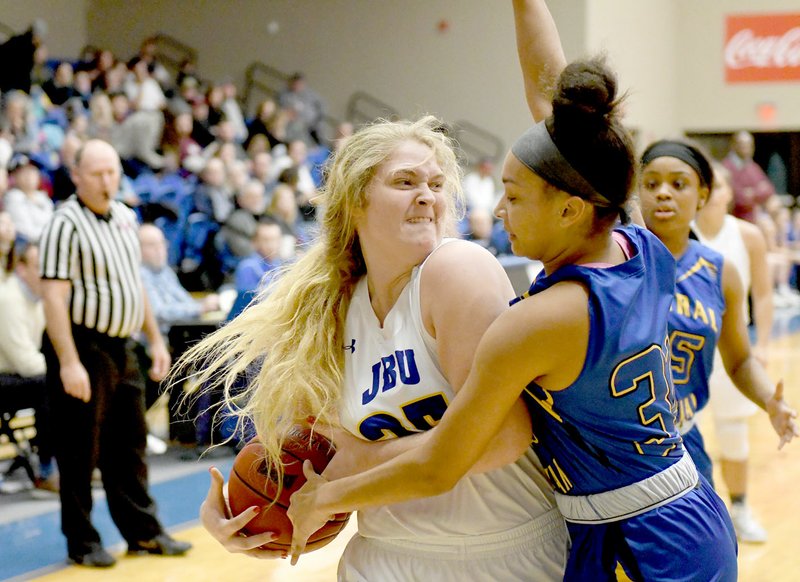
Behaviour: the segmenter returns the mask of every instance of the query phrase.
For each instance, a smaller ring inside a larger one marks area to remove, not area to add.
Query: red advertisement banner
[[[726,16],[726,31],[723,52],[726,82],[735,83],[800,80],[800,13],[785,13],[783,14],[732,15]]]

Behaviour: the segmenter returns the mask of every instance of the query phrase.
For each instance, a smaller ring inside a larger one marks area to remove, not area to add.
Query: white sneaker
[[[146,451],[148,454],[159,455],[164,454],[167,449],[167,445],[164,441],[157,437],[153,435],[148,433],[147,438],[147,442]]]
[[[791,307],[791,300],[783,294],[776,290],[773,293],[773,302],[774,308],[779,309],[785,309]]]
[[[732,520],[737,537],[741,542],[758,543],[763,543],[767,541],[768,536],[766,531],[753,515],[749,507],[742,503],[734,503],[731,507],[730,512]]]

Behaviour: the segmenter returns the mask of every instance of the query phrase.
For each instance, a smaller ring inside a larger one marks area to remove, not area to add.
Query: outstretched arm
[[[551,97],[556,79],[567,64],[556,25],[544,0],[513,0],[517,47],[524,83],[527,102],[534,120],[538,122],[549,116],[552,112]]]
[[[774,388],[762,365],[758,361],[752,352],[741,305],[744,300],[744,293],[740,277],[733,266],[727,260],[723,267],[722,282],[726,304],[730,306],[724,314],[718,346],[728,375],[740,391],[768,413],[774,429],[780,438],[779,448],[800,434],[796,421],[797,412],[787,404],[783,398],[782,381]]]
[[[557,285],[508,309],[491,325],[480,342],[471,371],[462,390],[439,424],[419,447],[367,472],[330,482],[315,474],[311,465],[303,466],[308,482],[292,496],[288,513],[294,526],[292,555],[295,562],[306,539],[333,514],[440,494],[450,489],[474,464],[500,429],[525,386],[533,379],[552,390],[563,388],[573,382],[582,367],[588,342],[588,309],[586,291],[575,283]]]

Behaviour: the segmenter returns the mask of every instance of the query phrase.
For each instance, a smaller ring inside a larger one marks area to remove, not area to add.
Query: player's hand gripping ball
[[[302,467],[304,460],[309,459],[316,473],[321,473],[336,452],[333,443],[323,435],[302,427],[295,427],[285,441],[282,450],[282,461],[284,465],[283,487],[278,496],[277,471],[268,471],[263,445],[256,439],[251,440],[237,455],[230,476],[228,486],[228,497],[229,505],[234,516],[255,505],[263,509],[242,531],[250,535],[266,532],[275,532],[276,540],[262,546],[263,549],[288,551],[291,547],[292,524],[286,513],[291,495],[306,482]],[[347,524],[350,513],[336,515],[309,538],[305,553],[321,548],[331,542]]]

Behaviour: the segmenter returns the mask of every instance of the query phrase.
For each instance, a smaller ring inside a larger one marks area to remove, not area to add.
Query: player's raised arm
[[[548,8],[544,0],[513,0],[517,45],[524,83],[527,103],[535,122],[543,120],[552,113],[551,97],[553,87],[557,78],[566,65],[566,61],[561,44],[559,33]]]

